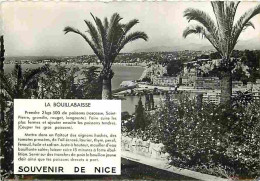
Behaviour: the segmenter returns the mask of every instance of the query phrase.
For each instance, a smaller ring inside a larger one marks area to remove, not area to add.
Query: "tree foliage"
[[[250,76],[247,81],[254,82],[256,81],[256,79],[260,78],[260,51],[253,51],[245,50],[243,53],[242,59],[241,57],[243,63],[248,66],[249,69],[248,69]]]
[[[29,99],[33,97],[37,97],[38,79],[40,75],[48,70],[48,68],[44,66],[36,69],[28,70],[23,71],[20,64],[16,64],[13,70],[10,74],[6,74],[0,73],[0,82],[2,90],[0,94],[0,98],[1,106],[4,106],[5,110],[4,118],[1,122],[1,129],[2,127],[1,136],[1,150],[3,157],[1,160],[1,167],[2,171],[1,175],[5,177],[12,176],[13,174],[13,115],[13,103],[14,99]]]
[[[242,81],[245,85],[248,82],[253,82],[253,83],[258,79],[260,78],[260,63],[259,65],[260,59],[260,51],[258,50],[253,51],[245,50],[244,51],[234,50],[232,53],[232,71],[232,80],[238,81]],[[202,74],[205,76],[220,76],[221,67],[216,66],[206,73]],[[215,52],[210,54],[210,58],[213,60],[214,59],[220,59],[220,56],[218,52]]]
[[[36,69],[27,70],[23,71],[21,66],[20,64],[16,64],[14,70],[9,74],[1,74],[0,72],[0,83],[3,90],[3,93],[1,94],[1,98],[6,101],[13,101],[13,99],[26,98],[27,98],[33,95],[37,97],[37,95],[36,91],[38,87],[38,82],[37,82],[40,75],[48,70],[48,67],[44,66]]]
[[[57,64],[54,68],[49,68],[51,69],[47,72],[46,72],[45,76],[41,77],[41,86],[39,91],[41,95],[41,98],[58,99],[67,99],[76,98],[76,87],[75,83],[76,73],[80,72],[78,67],[69,67],[61,66]]]
[[[200,10],[192,8],[189,8],[184,11],[184,17],[189,21],[195,21],[199,24],[188,26],[183,32],[183,37],[185,38],[192,34],[196,34],[200,35],[208,40],[221,56],[222,60],[219,67],[221,82],[221,103],[226,103],[230,104],[232,92],[232,85],[231,72],[233,63],[230,58],[233,51],[238,41],[239,36],[243,31],[249,27],[255,27],[250,20],[254,17],[260,13],[260,5],[255,6],[257,7],[252,8],[246,12],[235,22],[235,17],[238,6],[240,2],[228,1],[211,1],[212,8],[216,19],[216,22],[206,13]]]
[[[138,105],[136,106],[135,115],[134,124],[135,122],[135,130],[136,130],[140,129],[144,131],[146,128],[148,124],[147,125],[147,121],[146,119],[144,105],[143,107],[141,96],[138,102]]]
[[[35,69],[27,70],[23,71],[21,65],[17,64],[11,74],[0,74],[0,82],[4,92],[1,92],[1,106],[4,106],[5,110],[4,120],[1,120],[1,150],[4,157],[1,161],[2,176],[9,177],[13,175],[13,104],[13,100],[21,98],[25,99],[36,98],[69,99],[75,98],[82,99],[101,99],[101,93],[102,79],[100,76],[100,72],[97,67],[85,67],[80,70],[78,67],[68,67],[57,65],[53,68],[46,66]]]
[[[157,142],[163,143],[165,151],[170,154],[169,160],[171,164],[177,167],[190,169],[205,173],[212,174],[223,177],[229,177],[234,176],[242,178],[253,178],[259,175],[260,166],[259,162],[260,154],[260,116],[259,111],[260,105],[259,101],[252,101],[249,95],[245,95],[239,94],[233,101],[233,106],[217,105],[209,103],[203,103],[198,111],[197,102],[185,94],[180,96],[177,101],[172,101],[171,96],[167,95],[165,100],[158,110],[150,115],[151,119],[151,123],[146,130],[142,133],[142,137]]]
[[[106,18],[104,18],[103,23],[100,18],[96,17],[92,14],[91,15],[95,23],[96,27],[89,21],[85,19],[85,23],[88,29],[87,32],[90,36],[90,39],[87,35],[75,28],[68,26],[64,28],[65,35],[70,32],[75,33],[81,36],[88,44],[101,62],[103,66],[102,72],[103,84],[103,88],[102,99],[111,99],[111,80],[113,76],[113,73],[111,68],[117,56],[120,52],[125,46],[127,44],[134,41],[139,39],[148,40],[148,36],[143,32],[140,31],[132,32],[129,31],[140,22],[136,19],[134,19],[125,24],[121,23],[122,17],[118,13],[114,13],[109,20]]]
[[[180,60],[172,60],[174,61],[170,61],[167,65],[167,74],[170,76],[176,76],[182,71],[183,67],[183,62]]]
[[[79,67],[75,66],[70,67],[66,66],[62,66],[57,64],[54,68],[50,68],[50,69],[41,79],[41,87],[39,91],[41,95],[41,98],[62,99],[101,99],[102,79],[98,67],[81,67],[81,70]]]

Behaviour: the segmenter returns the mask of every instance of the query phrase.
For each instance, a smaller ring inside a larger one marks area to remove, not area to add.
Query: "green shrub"
[[[151,123],[144,132],[129,133],[133,136],[141,138],[145,140],[149,139],[154,142],[160,142],[165,145],[164,150],[170,154],[169,160],[171,164],[178,167],[191,169],[197,171],[224,177],[240,177],[245,178],[259,176],[260,168],[260,102],[252,102],[249,104],[240,103],[239,105],[237,99],[234,107],[227,107],[224,105],[216,105],[208,103],[203,103],[199,107],[195,100],[190,100],[188,96],[184,95],[178,101],[174,101],[167,95],[165,100],[157,111],[150,114]]]
[[[70,66],[65,66],[58,64],[53,67],[42,77],[41,82],[41,89],[37,92],[39,92],[41,98],[54,99],[101,99],[102,85],[102,77],[100,76],[100,72],[98,67],[92,67],[94,66],[88,67]]]
[[[1,173],[3,177],[12,177],[13,175],[13,134],[13,107],[11,107],[11,109],[7,111],[7,113],[4,120],[2,120],[1,125],[2,129],[1,136],[1,147],[3,159],[1,159]]]
[[[171,155],[171,164],[184,168],[192,168],[204,172],[213,168],[221,168],[231,174],[233,173],[237,176],[245,177],[258,175],[260,167],[259,159],[260,149],[260,137],[259,123],[260,119],[259,112],[260,105],[257,101],[245,107],[243,104],[229,108],[223,105],[217,106],[210,104],[203,104],[199,111],[195,101],[186,98],[178,104],[172,105],[174,108],[170,119],[165,119],[163,114],[158,117],[163,119],[160,121],[163,125],[161,133],[161,140],[165,146],[166,151]],[[214,173],[217,175],[224,176],[220,173]],[[168,112],[170,108],[168,105]]]

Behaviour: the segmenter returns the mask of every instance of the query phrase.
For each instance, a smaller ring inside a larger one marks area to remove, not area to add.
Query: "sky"
[[[125,23],[135,18],[141,22],[133,28],[133,31],[145,31],[149,37],[149,41],[138,40],[126,45],[122,52],[130,52],[134,50],[162,46],[167,46],[171,47],[178,46],[184,46],[192,43],[209,45],[206,39],[202,39],[197,36],[193,35],[185,39],[182,36],[183,30],[190,24],[195,24],[195,22],[188,23],[186,19],[182,16],[185,9],[190,7],[202,10],[214,17],[211,6],[209,2],[141,2],[54,2],[2,2],[0,14],[2,26],[1,34],[4,34],[5,42],[6,56],[73,56],[89,54],[93,54],[91,49],[81,36],[71,33],[64,35],[63,29],[67,26],[72,26],[84,32],[88,29],[83,21],[86,19],[93,22],[90,12],[99,18],[110,17],[115,12],[119,13]],[[259,48],[260,46],[260,14],[252,19],[256,29],[250,28],[241,34],[240,40],[254,40],[259,39]],[[257,2],[242,2],[239,6],[237,13],[236,19],[247,10],[257,5]]]

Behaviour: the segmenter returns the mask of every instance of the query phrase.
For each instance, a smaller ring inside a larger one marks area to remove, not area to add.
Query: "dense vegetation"
[[[183,168],[187,168],[224,177],[231,177],[253,178],[260,175],[260,115],[259,111],[260,105],[259,100],[253,100],[247,93],[239,93],[237,97],[232,98],[232,80],[242,80],[245,84],[249,81],[254,82],[260,77],[259,66],[260,51],[246,51],[241,54],[239,51],[233,51],[242,32],[249,27],[255,27],[250,20],[260,13],[260,5],[252,8],[235,21],[235,17],[240,1],[211,1],[214,15],[214,20],[206,13],[198,9],[189,8],[184,11],[184,17],[189,21],[195,21],[199,24],[187,27],[183,32],[184,39],[191,34],[201,35],[210,42],[217,52],[210,55],[200,55],[200,59],[220,59],[220,64],[207,72],[201,72],[202,76],[216,76],[220,78],[221,86],[220,105],[203,103],[200,98],[194,100],[185,95],[180,95],[177,102],[166,94],[166,99],[157,110],[146,112],[140,99],[134,116],[124,114],[123,130],[134,136],[139,136],[145,140],[149,139],[155,142],[164,143],[165,152],[170,154],[169,160],[172,165]],[[181,56],[175,53],[143,53],[130,55],[131,59],[128,54],[122,54],[122,60],[118,55],[125,45],[138,39],[148,40],[146,33],[138,31],[130,33],[130,29],[140,22],[135,18],[127,23],[121,23],[122,18],[115,12],[109,20],[105,17],[103,21],[91,14],[95,24],[85,19],[88,35],[72,27],[64,27],[65,34],[71,32],[80,35],[88,44],[97,57],[88,56],[89,60],[101,63],[102,67],[101,73],[94,67],[81,71],[76,67],[69,69],[65,67],[56,66],[55,69],[41,69],[33,70],[23,73],[20,65],[16,65],[12,75],[0,75],[2,88],[5,93],[1,93],[1,106],[5,108],[5,116],[1,123],[1,150],[3,150],[2,171],[4,176],[13,174],[13,102],[13,98],[45,98],[66,99],[97,98],[108,99],[112,98],[111,80],[114,74],[111,68],[113,63],[117,62],[146,63],[151,62],[167,65],[167,75],[176,76],[180,73],[184,62],[199,57],[188,51],[181,52]],[[248,77],[243,68],[247,65]],[[81,56],[79,62],[87,62]],[[198,67],[203,68],[202,63],[198,61]],[[189,69],[193,66],[190,62]],[[74,60],[70,59],[67,63]],[[50,61],[55,61],[55,58]]]
[[[38,91],[40,98],[57,99],[101,99],[102,83],[102,79],[100,75],[100,71],[98,67],[90,66],[92,67],[84,67],[80,68],[76,66],[70,66],[72,67],[56,65],[54,67],[49,69],[40,79],[40,87]]]
[[[143,104],[139,101],[136,110],[135,117],[125,113],[123,130],[132,135],[140,133],[143,139],[151,139],[155,142],[162,142],[166,145],[166,149],[172,156],[172,163],[176,166],[194,169],[204,172],[210,173],[211,171],[218,175],[229,174],[242,175],[247,172],[250,176],[257,175],[256,169],[258,168],[255,150],[257,150],[258,136],[255,132],[258,128],[259,117],[257,111],[259,107],[258,102],[247,104],[251,99],[245,93],[241,93],[233,100],[234,106],[230,109],[216,105],[204,104],[200,106],[194,101],[186,100],[180,103],[174,102],[168,97],[165,103],[153,113],[145,111]],[[10,156],[12,153],[12,131],[13,122],[12,118],[13,110],[13,98],[40,98],[91,99],[101,99],[102,79],[100,75],[100,69],[96,67],[90,67],[80,70],[76,66],[68,68],[68,67],[57,65],[53,68],[45,67],[34,70],[22,70],[20,65],[16,65],[14,71],[10,74],[1,76],[2,83],[6,92],[5,96],[1,95],[2,104],[9,100],[11,104],[5,105],[7,111],[5,116],[5,120],[2,124],[3,131],[1,135],[1,140],[8,140],[2,145],[3,154],[8,161],[2,160],[2,166],[4,173],[11,173],[12,167]],[[245,76],[244,72],[239,69],[233,72],[234,80],[242,80],[243,82],[254,81],[259,77],[259,69],[260,51],[234,51],[233,57],[247,66],[250,73],[249,77]],[[169,53],[165,53],[161,63],[167,64],[168,70],[172,71],[171,75],[177,75],[181,70],[173,64],[178,61],[181,67],[186,60],[181,61],[170,58],[171,62],[166,58]],[[218,53],[213,53],[209,55],[201,55],[195,59],[213,59],[218,58]],[[218,70],[213,70],[208,76],[213,76]],[[189,149],[189,141],[194,145],[194,149]],[[199,135],[201,130],[205,130],[205,133]],[[217,158],[216,156],[221,157],[221,164]],[[233,162],[240,167],[230,165]],[[196,160],[191,159],[195,154]],[[181,144],[176,149],[172,148]],[[230,148],[226,145],[230,144]],[[241,150],[244,152],[238,151],[234,150]],[[172,130],[170,135],[169,130]]]
[[[134,123],[134,116],[123,123],[123,129],[129,136],[140,137],[144,140],[148,139],[157,143],[163,143],[165,151],[170,154],[169,160],[172,165],[182,168],[186,168],[202,172],[228,178],[232,177],[247,178],[254,178],[259,175],[260,166],[259,162],[260,152],[260,116],[259,112],[260,106],[260,102],[250,100],[244,102],[242,97],[234,99],[232,106],[219,105],[200,103],[190,98],[186,95],[182,95],[178,102],[171,101],[171,96],[167,94],[166,101],[154,112],[146,113],[150,123],[145,130],[135,130],[129,126],[131,122]]]
[[[102,83],[102,79],[100,76],[100,72],[97,67],[87,67],[80,69],[77,67],[68,67],[57,65],[52,68],[45,66],[37,69],[27,70],[23,71],[21,65],[16,64],[12,72],[8,74],[0,74],[0,83],[3,90],[0,94],[1,105],[3,105],[6,111],[5,110],[4,120],[1,121],[1,125],[2,131],[0,136],[1,140],[1,147],[3,158],[1,161],[1,170],[2,168],[1,176],[6,177],[13,177],[13,105],[14,107],[13,100],[19,98],[28,99],[32,98],[39,99],[75,99],[73,98],[82,99],[101,99]]]
[[[247,50],[242,51],[236,50],[232,53],[231,59],[232,59],[230,66],[232,69],[232,80],[239,81],[241,81],[246,84],[248,82],[255,82],[257,78],[258,80],[260,77],[260,51],[258,50],[253,51]],[[211,61],[216,59],[220,59],[220,55],[216,52],[215,52],[208,55],[202,55],[192,60],[194,61],[198,61],[197,63],[200,67],[196,67],[198,71],[200,76],[211,77],[221,77],[220,73],[222,69],[221,67],[217,66],[211,67],[213,68],[206,72],[202,71],[203,62],[199,62],[198,60],[204,59],[208,60],[207,62],[209,65]],[[188,63],[187,66],[190,69],[195,67],[194,63]]]

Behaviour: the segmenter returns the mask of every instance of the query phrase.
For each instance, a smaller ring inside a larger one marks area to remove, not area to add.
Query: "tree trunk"
[[[221,72],[221,92],[220,103],[223,104],[229,105],[231,104],[232,88],[232,80],[231,71],[229,70],[230,71]]]
[[[198,93],[196,96],[196,102],[197,110],[200,111],[202,107],[203,101],[203,93]]]
[[[105,79],[104,77],[102,87],[102,100],[112,99],[111,83],[111,79]]]

